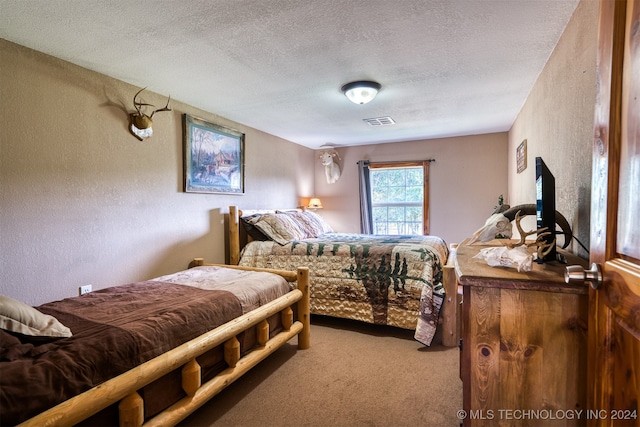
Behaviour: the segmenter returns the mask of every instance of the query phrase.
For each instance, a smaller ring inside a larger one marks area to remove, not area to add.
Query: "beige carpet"
[[[462,386],[459,377],[459,348],[447,348],[435,343],[429,348],[412,339],[412,332],[388,327],[382,327],[337,319],[312,317],[311,349],[296,351],[296,338],[280,349],[185,420],[182,426],[323,426],[390,426],[451,427],[460,425],[456,413],[462,406]]]

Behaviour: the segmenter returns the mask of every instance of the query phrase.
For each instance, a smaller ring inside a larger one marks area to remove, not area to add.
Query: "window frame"
[[[426,160],[422,161],[411,161],[389,162],[369,162],[369,169],[389,169],[394,168],[423,167],[423,235],[429,235],[430,231],[429,216],[429,164],[434,160]],[[371,201],[371,194],[368,195]],[[373,191],[373,185],[370,190]]]

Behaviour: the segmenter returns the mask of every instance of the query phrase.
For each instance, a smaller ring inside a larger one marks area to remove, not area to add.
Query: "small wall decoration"
[[[525,170],[527,166],[527,141],[526,139],[521,142],[517,149],[517,173],[519,173]]]
[[[325,168],[325,172],[326,180],[328,184],[332,184],[338,181],[341,175],[340,167],[336,160],[336,159],[341,160],[336,150],[326,150],[321,152],[319,156],[322,164]]]
[[[138,100],[138,96],[147,88],[143,88],[134,95],[133,102],[136,112],[134,113],[129,113],[129,130],[131,134],[141,141],[152,136],[153,132],[152,126],[153,122],[152,120],[155,113],[166,111],[172,111],[169,105],[171,99],[170,95],[165,106],[165,107],[153,110],[149,115],[142,111],[147,107],[155,107],[151,104],[146,103],[141,100]]]
[[[238,131],[210,123],[198,118],[184,114],[183,128],[184,132],[184,192],[207,193],[244,194],[244,134]]]

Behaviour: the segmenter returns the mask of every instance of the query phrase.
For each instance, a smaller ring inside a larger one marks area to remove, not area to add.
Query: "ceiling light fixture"
[[[379,83],[371,81],[356,81],[345,84],[341,89],[341,90],[349,100],[356,104],[364,104],[369,102],[374,99],[381,87]]]

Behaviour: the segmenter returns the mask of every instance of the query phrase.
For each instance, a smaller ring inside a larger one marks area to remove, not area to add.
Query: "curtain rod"
[[[377,162],[366,161],[370,164],[399,164],[414,163],[435,162],[436,162],[436,158],[433,158],[429,159],[421,160],[401,161],[375,161]]]

